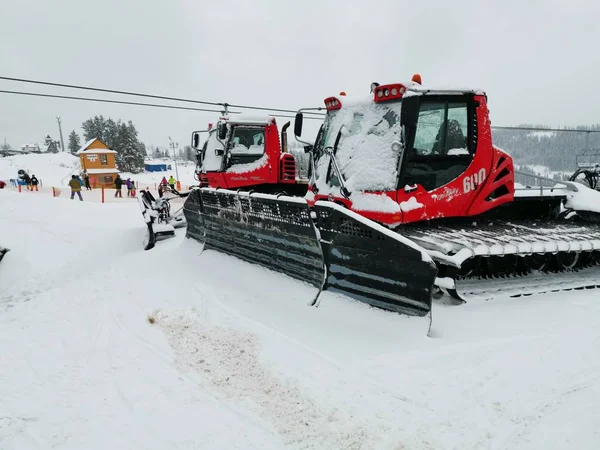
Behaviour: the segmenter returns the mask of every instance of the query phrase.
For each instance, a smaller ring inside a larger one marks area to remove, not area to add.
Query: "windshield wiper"
[[[340,183],[340,192],[343,197],[348,198],[351,194],[345,186],[345,181],[340,169],[337,163],[336,156],[337,151],[339,143],[341,138],[342,132],[344,126],[343,124],[337,135],[335,140],[334,147],[326,147],[324,150],[325,153],[330,156],[330,159]]]

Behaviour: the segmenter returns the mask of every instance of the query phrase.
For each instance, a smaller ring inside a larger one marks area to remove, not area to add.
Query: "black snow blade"
[[[374,306],[410,315],[426,315],[431,309],[432,291],[437,274],[437,267],[423,249],[402,236],[334,203],[328,202],[318,202],[315,207],[317,215],[317,226],[320,232],[327,271],[325,289],[342,293]]]
[[[187,235],[203,243],[205,249],[214,249],[286,274],[321,289],[324,277],[323,257],[315,229],[310,217],[307,204],[302,200],[294,198],[278,199],[274,196],[261,194],[236,193],[229,191],[206,189],[193,190],[184,206],[184,212],[188,225]]]
[[[280,272],[309,283],[318,288],[342,293],[373,306],[411,315],[425,315],[431,310],[431,293],[437,273],[436,265],[421,248],[408,240],[350,211],[328,202],[320,202],[313,211],[314,221],[307,203],[301,198],[283,197],[261,194],[237,193],[230,191],[203,188],[192,191],[184,206],[184,213],[188,222],[187,235],[203,243],[206,249],[213,249]]]

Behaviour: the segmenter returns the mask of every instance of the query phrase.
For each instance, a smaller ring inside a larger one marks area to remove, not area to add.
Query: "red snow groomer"
[[[262,117],[226,116],[220,118],[215,127],[210,124],[208,130],[194,132],[192,136],[192,146],[197,152],[196,178],[202,187],[249,190],[266,193],[283,193],[296,196],[303,196],[307,191],[307,181],[298,178],[296,159],[287,149],[287,130],[289,122],[282,127],[280,138],[275,117],[268,116]],[[200,147],[201,133],[209,133],[206,141]]]
[[[371,305],[409,314],[423,315],[430,311],[432,295],[444,290],[458,300],[489,299],[501,294],[515,296],[565,289],[600,287],[600,227],[596,208],[582,200],[582,195],[597,194],[575,183],[546,180],[558,184],[550,188],[522,189],[515,186],[512,157],[493,145],[486,94],[478,90],[439,90],[423,88],[417,75],[411,82],[371,86],[372,95],[362,98],[330,97],[325,100],[327,113],[314,144],[310,144],[311,154],[309,189],[304,199],[207,188],[193,190],[184,207],[188,225],[188,235],[212,248],[285,273],[324,289],[341,292]],[[303,117],[301,109],[295,119],[295,136],[301,138]]]

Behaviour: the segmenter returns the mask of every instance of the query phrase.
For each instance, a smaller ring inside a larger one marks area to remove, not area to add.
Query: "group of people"
[[[73,200],[76,194],[79,198],[81,202],[83,200],[81,192],[83,186],[90,190],[92,189],[89,183],[89,177],[85,171],[83,174],[83,179],[78,175],[73,175],[69,183],[71,190],[71,194],[70,198]],[[118,173],[114,181],[115,191],[114,198],[122,198],[122,188],[125,183],[127,190],[127,197],[136,197],[136,188],[135,181],[130,178],[128,178],[124,181]],[[176,179],[171,175],[168,180],[164,176],[159,185],[158,190],[159,196],[163,197],[164,190],[167,185],[173,190],[175,190]],[[36,180],[36,187],[37,185],[37,178]]]
[[[115,181],[115,187],[116,189],[115,194],[115,198],[122,198],[122,187],[125,183],[127,190],[127,197],[136,197],[136,189],[135,182],[129,178],[124,182],[122,178],[117,174]]]
[[[83,200],[81,193],[81,189],[84,185],[87,190],[92,190],[92,187],[90,186],[89,175],[84,170],[83,174],[83,178],[79,175],[72,175],[70,182],[69,180],[69,185],[71,189],[71,200],[77,194],[81,202]]]
[[[72,175],[69,185],[71,189],[71,194],[70,198],[73,200],[76,194],[81,201],[83,201],[81,191],[83,186],[90,190],[92,189],[89,183],[89,176],[84,171],[84,180],[78,175]],[[127,197],[136,197],[136,189],[135,182],[129,178],[124,182],[118,173],[114,183],[115,187],[115,198],[122,198],[122,187],[124,183],[127,188]]]
[[[20,177],[24,182],[26,186],[26,189],[30,191],[39,191],[38,187],[40,183],[40,182],[34,173],[31,177],[28,173],[27,173],[23,171],[23,173],[19,173]]]
[[[176,182],[175,178],[171,175],[168,181],[166,178],[167,177],[163,177],[158,187],[158,191],[159,197],[163,197],[165,187],[168,185],[171,189],[171,190],[175,190],[175,186]]]

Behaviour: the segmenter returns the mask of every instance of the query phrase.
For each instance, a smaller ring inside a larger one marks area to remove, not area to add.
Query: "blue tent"
[[[170,165],[168,165],[164,163],[146,163],[145,166],[145,170],[149,172],[166,172],[169,168],[170,170]]]

